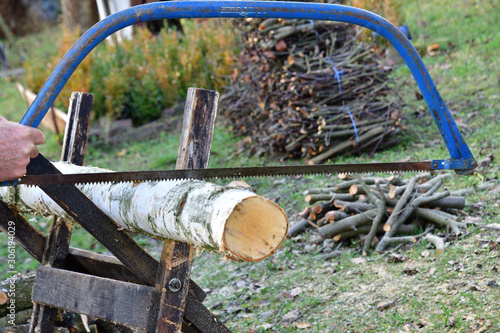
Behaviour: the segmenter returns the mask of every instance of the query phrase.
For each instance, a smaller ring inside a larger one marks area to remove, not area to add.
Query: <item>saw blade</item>
[[[432,170],[430,161],[422,162],[405,162],[354,164],[310,165],[280,166],[227,168],[167,170],[120,172],[92,173],[78,174],[59,174],[31,175],[22,177],[18,180],[18,184],[25,185],[46,185],[69,184],[102,183],[110,182],[114,183],[123,182],[159,181],[168,180],[227,178],[233,179],[237,178],[258,177],[288,176],[303,175],[333,174],[342,173],[365,173],[388,172],[395,173],[413,171],[427,171]]]

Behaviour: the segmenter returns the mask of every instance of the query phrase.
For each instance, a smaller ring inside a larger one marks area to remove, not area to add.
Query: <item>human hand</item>
[[[26,168],[31,158],[35,158],[39,154],[37,146],[45,142],[45,137],[42,132],[35,128],[8,121],[0,115],[0,181],[12,180],[26,175]]]

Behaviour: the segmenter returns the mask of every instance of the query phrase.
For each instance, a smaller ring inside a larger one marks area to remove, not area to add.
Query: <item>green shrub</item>
[[[132,40],[125,40],[118,44],[102,43],[88,57],[88,63],[79,66],[58,99],[58,103],[67,106],[67,101],[72,90],[89,91],[95,95],[94,116],[112,119],[132,118],[135,125],[143,124],[160,117],[163,109],[174,105],[185,98],[188,87],[196,87],[210,89],[221,89],[232,70],[234,55],[237,51],[236,35],[232,28],[231,22],[227,20],[209,20],[203,21],[183,20],[183,34],[172,30],[163,29],[158,35],[154,36],[146,29],[137,29]],[[71,45],[67,41],[71,33],[65,32],[57,56],[47,63],[33,56],[25,63],[26,73],[33,73],[27,78],[30,89],[39,90],[57,62]]]

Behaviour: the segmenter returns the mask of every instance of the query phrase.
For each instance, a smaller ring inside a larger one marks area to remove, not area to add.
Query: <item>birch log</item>
[[[259,261],[271,255],[280,245],[288,231],[288,220],[285,213],[279,206],[247,189],[227,186],[221,186],[197,180],[185,180],[181,181],[164,181],[133,183],[127,182],[113,184],[109,183],[77,185],[104,213],[125,229],[161,239],[170,238],[178,241],[191,243],[204,248],[223,252],[226,256],[248,261]],[[65,218],[69,218],[65,211],[56,204],[38,187],[19,186],[15,187],[0,187],[0,199],[23,210],[33,211],[43,215],[54,214]],[[57,162],[53,164],[63,173],[113,172],[108,170],[92,167],[82,167],[62,162]]]

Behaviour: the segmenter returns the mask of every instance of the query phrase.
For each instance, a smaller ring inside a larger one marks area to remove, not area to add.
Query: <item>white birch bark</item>
[[[125,229],[161,239],[168,238],[193,244],[208,249],[222,251],[228,256],[247,261],[259,261],[271,255],[280,245],[288,231],[288,220],[283,210],[272,202],[244,188],[225,187],[206,182],[194,180],[162,181],[135,183],[126,182],[114,184],[109,183],[77,185],[104,213]],[[18,206],[20,209],[34,211],[43,215],[54,214],[68,219],[68,215],[39,188],[20,185],[15,187],[0,187],[0,199],[9,204]],[[85,173],[110,171],[93,167],[82,167],[57,161],[54,165],[63,173]]]

